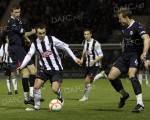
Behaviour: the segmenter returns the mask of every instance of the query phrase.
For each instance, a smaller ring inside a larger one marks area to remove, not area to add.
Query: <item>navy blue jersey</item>
[[[138,22],[134,21],[133,22],[130,26],[129,26],[125,28],[126,27],[122,28],[123,39],[124,41],[124,52],[138,52],[136,53],[141,54],[143,50],[143,39],[140,37],[144,34],[146,34],[146,32],[142,25]]]
[[[8,21],[7,27],[7,31],[9,40],[9,44],[12,45],[21,45],[22,43],[22,36],[24,35],[25,31],[22,27],[22,21],[14,18],[12,16]]]

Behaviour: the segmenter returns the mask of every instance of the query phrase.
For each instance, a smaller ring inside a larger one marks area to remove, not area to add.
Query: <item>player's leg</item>
[[[64,103],[64,100],[61,93],[61,88],[60,88],[63,80],[63,76],[62,73],[57,73],[57,72],[53,74],[51,80],[50,79],[52,87],[52,91],[56,94],[58,99],[59,99],[63,106]]]
[[[144,108],[144,106],[142,98],[142,90],[141,85],[136,75],[137,71],[137,68],[129,68],[129,77],[132,84],[133,89],[137,99],[137,103],[136,107],[131,111],[134,112],[139,112],[143,110]]]
[[[146,75],[145,79],[146,81],[146,85],[149,86],[150,85],[149,80],[149,72],[150,68],[149,70],[150,62],[150,60],[146,60],[144,63],[146,64],[144,64],[146,71],[145,70]]]
[[[106,75],[104,70],[102,71],[94,77],[93,83],[94,82],[100,78],[104,78],[102,77],[107,78],[107,75]]]
[[[6,82],[8,91],[8,95],[12,95],[11,87],[11,83],[10,78],[11,80],[10,76],[6,76]]]
[[[119,92],[121,96],[120,101],[118,105],[118,108],[122,108],[125,104],[126,100],[128,99],[129,95],[125,90],[123,87],[123,86],[120,79],[119,78],[119,77],[121,73],[121,71],[116,67],[112,67],[108,76],[109,80],[111,83],[111,84],[117,92]]]
[[[85,73],[86,76],[84,84],[85,84],[85,93],[84,96],[78,101],[84,101],[88,100],[89,95],[91,86],[91,82],[92,83],[95,76],[99,68],[99,66],[94,66],[92,67],[86,68],[86,75]]]
[[[21,70],[22,78],[22,83],[24,94],[24,103],[26,104],[30,104],[30,103],[29,100],[30,102],[29,93],[29,86],[28,82],[29,78],[29,72],[28,68],[25,68]]]
[[[42,85],[44,82],[44,81],[39,78],[37,78],[35,79],[34,88],[34,104],[35,102],[34,107],[35,110],[39,110],[40,108],[40,104],[41,94],[41,90],[40,89]]]
[[[142,85],[143,75],[142,71],[140,71],[138,75],[138,79],[141,85]]]
[[[17,94],[18,94],[17,86],[17,82],[16,75],[17,74],[16,71],[12,71],[14,72],[11,72],[11,77],[14,89],[16,95]]]
[[[8,95],[12,95],[11,86],[11,75],[10,70],[7,63],[3,63],[5,64],[4,71],[4,73],[6,77],[6,82],[8,91]]]
[[[37,72],[37,70],[35,66],[33,65],[35,64],[30,64],[32,65],[28,65],[27,67],[30,73],[29,79],[30,85],[30,96],[33,97],[33,89],[35,80],[35,76]]]

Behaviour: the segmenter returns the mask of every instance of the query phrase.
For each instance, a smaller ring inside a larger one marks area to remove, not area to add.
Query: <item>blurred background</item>
[[[149,35],[150,33],[150,0],[31,0],[0,0],[0,40],[1,45],[4,38],[3,39],[3,34],[5,30],[8,20],[10,16],[10,12],[9,9],[12,4],[19,3],[21,7],[22,12],[21,14],[21,18],[23,22],[24,28],[28,31],[35,27],[36,24],[40,23],[44,23],[47,27],[47,34],[54,36],[63,41],[69,44],[74,53],[80,58],[82,51],[82,46],[81,44],[84,39],[83,36],[83,31],[85,28],[89,28],[93,30],[93,38],[97,40],[101,43],[103,52],[104,52],[104,56],[101,69],[105,70],[107,74],[108,73],[113,63],[121,52],[121,43],[122,39],[121,34],[119,29],[120,25],[117,18],[115,16],[115,12],[121,8],[126,7],[130,9],[133,13],[135,19],[145,26],[146,29]],[[75,64],[67,54],[60,51],[60,56],[61,56],[65,72],[64,77],[83,77],[84,65],[81,67]],[[30,45],[23,44],[27,51]],[[34,63],[37,64],[37,56],[32,59],[36,62]],[[34,36],[30,37],[31,40],[35,39]]]

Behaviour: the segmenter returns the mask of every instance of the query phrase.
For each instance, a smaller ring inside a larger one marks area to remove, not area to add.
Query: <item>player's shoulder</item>
[[[96,45],[100,45],[100,42],[98,40],[94,39],[93,39]]]
[[[141,27],[142,29],[143,26],[140,22],[136,21],[134,21],[134,25],[133,23],[134,27],[138,28]]]
[[[15,18],[14,20],[11,16],[8,20],[9,25],[10,24],[15,22]]]

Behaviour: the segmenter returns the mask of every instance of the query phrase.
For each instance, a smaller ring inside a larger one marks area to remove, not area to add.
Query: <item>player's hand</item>
[[[33,29],[30,31],[34,34],[37,32],[35,31],[37,30]]]
[[[81,66],[81,62],[79,58],[76,58],[74,61],[79,65]]]
[[[142,61],[145,61],[146,59],[146,53],[145,52],[143,53],[142,54],[140,57]]]
[[[21,66],[16,69],[18,70],[22,70],[22,67]]]

